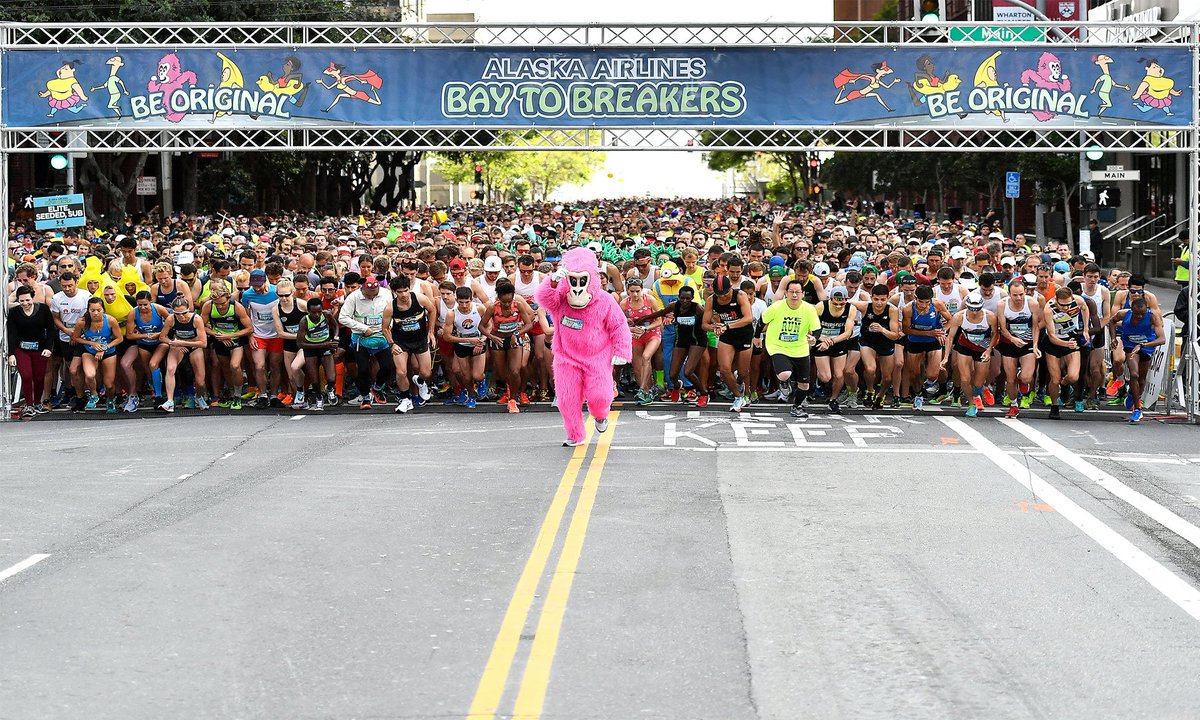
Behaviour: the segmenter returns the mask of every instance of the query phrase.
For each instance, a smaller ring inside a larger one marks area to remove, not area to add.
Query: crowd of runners
[[[105,232],[36,232],[16,222],[10,226],[7,351],[20,379],[19,415],[25,419],[54,410],[122,412],[260,408],[319,411],[338,404],[367,409],[384,404],[403,414],[433,402],[470,408],[496,402],[511,411],[554,400],[552,342],[556,321],[535,303],[535,288],[557,271],[563,250],[582,245],[596,252],[605,284],[627,314],[635,346],[632,364],[614,371],[614,393],[642,405],[658,402],[704,407],[723,397],[734,413],[759,403],[786,403],[797,418],[815,403],[829,409],[959,407],[970,417],[998,403],[1010,418],[1032,406],[1047,406],[1052,418],[1115,404],[1139,422],[1150,359],[1164,342],[1163,308],[1143,278],[1058,242],[1004,236],[999,227],[779,209],[745,200],[634,201],[422,209],[398,214],[327,218],[288,215],[270,218],[176,216]]]

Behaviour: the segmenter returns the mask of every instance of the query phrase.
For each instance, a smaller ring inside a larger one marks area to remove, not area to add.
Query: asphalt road
[[[881,416],[812,417],[800,423],[766,407],[738,416],[655,410],[623,410],[609,431],[574,451],[558,446],[563,433],[554,414],[271,415],[86,418],[4,425],[0,438],[0,718],[533,718],[749,720],[755,718],[1196,718],[1200,711],[1200,450],[1196,428],[1181,425]]]

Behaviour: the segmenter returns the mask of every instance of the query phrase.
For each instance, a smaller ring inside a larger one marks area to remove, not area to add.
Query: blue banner
[[[55,196],[31,197],[29,203],[34,211],[35,225],[36,230],[56,229],[70,227],[83,227],[86,223],[83,194],[77,193]]]
[[[1153,49],[967,46],[843,46],[831,44],[791,48],[743,48],[653,51],[524,48],[503,50],[427,46],[355,49],[336,46],[277,49],[178,50],[159,49],[52,51],[10,50],[3,55],[3,126],[15,128],[66,128],[277,127],[356,125],[372,127],[617,127],[642,126],[741,127],[818,127],[851,125],[1118,128],[1140,125],[1186,126],[1192,122],[1195,104],[1190,51],[1180,46]]]

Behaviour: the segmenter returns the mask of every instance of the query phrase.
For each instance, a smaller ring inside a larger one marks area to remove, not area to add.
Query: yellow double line
[[[611,412],[608,432],[601,434],[586,474],[544,602],[518,691],[512,718],[537,720],[541,715],[562,623],[603,469],[616,426],[619,412]],[[509,604],[468,714],[468,720],[493,720],[497,713],[535,596],[559,532],[573,490],[591,444],[593,425],[589,419],[585,444],[576,447],[564,472]]]

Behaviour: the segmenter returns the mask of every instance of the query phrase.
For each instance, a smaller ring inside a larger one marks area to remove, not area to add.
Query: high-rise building
[[[833,21],[870,21],[876,17],[886,0],[833,0]]]

